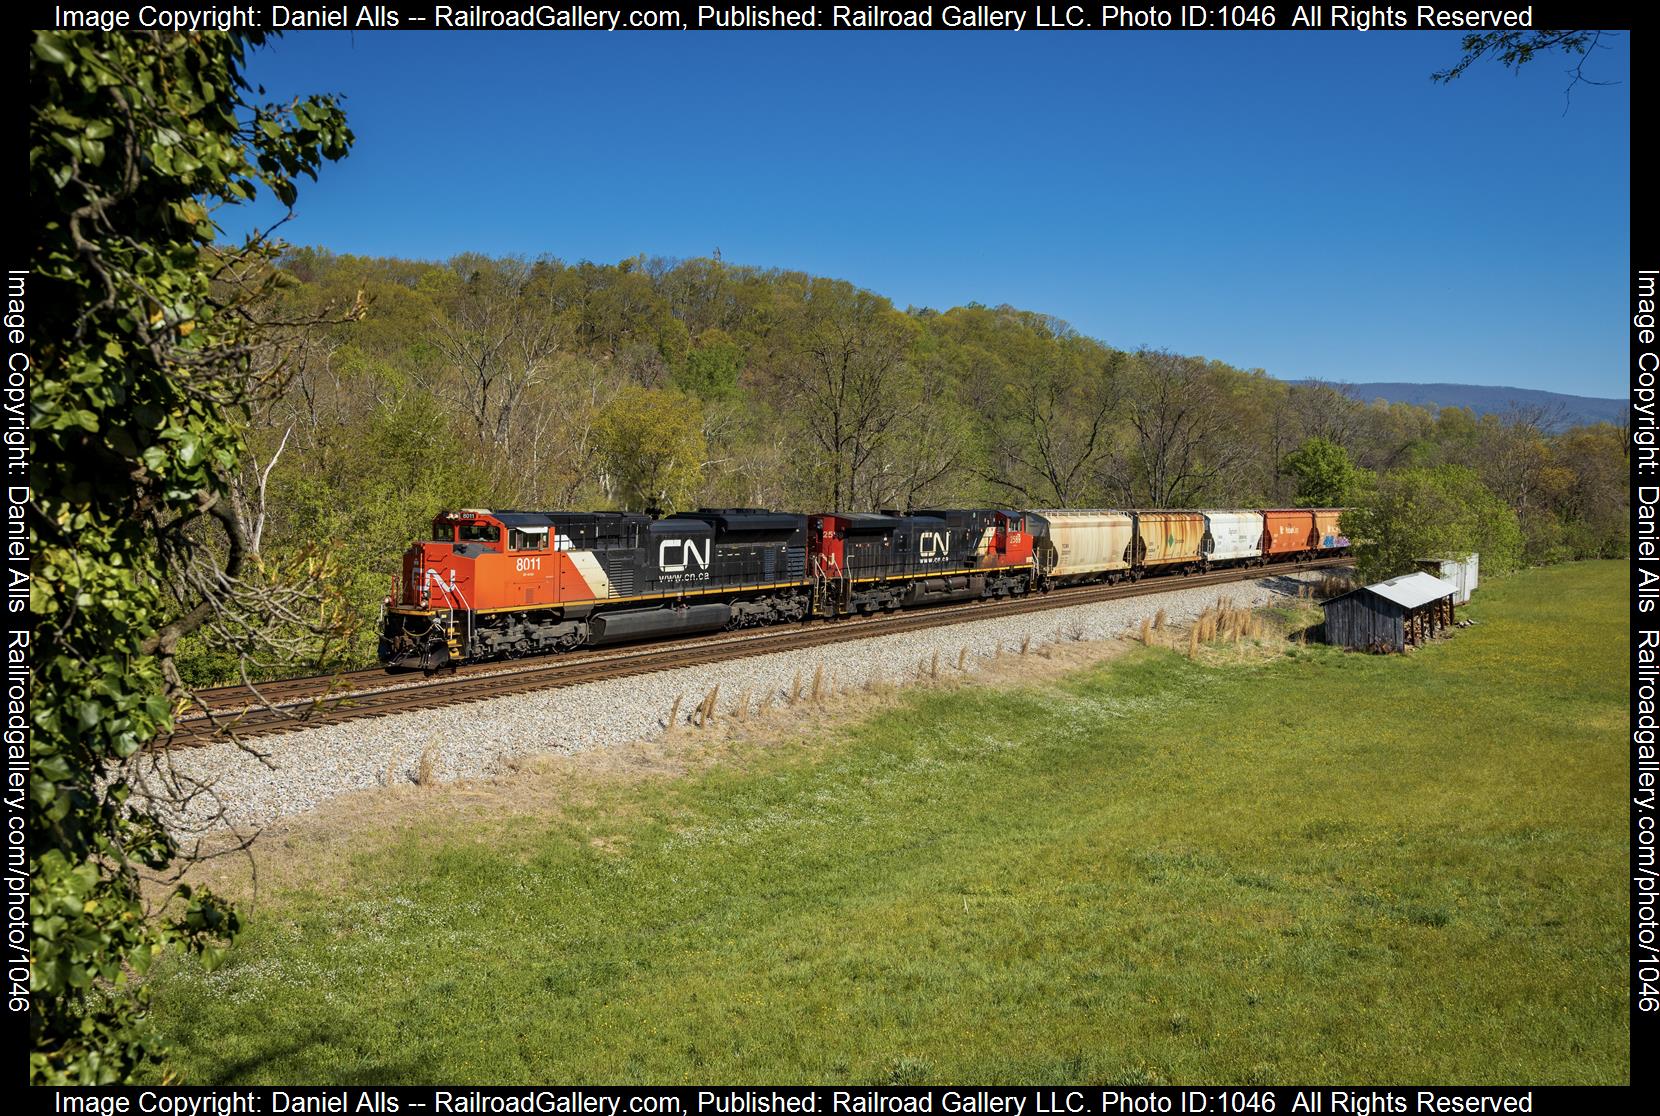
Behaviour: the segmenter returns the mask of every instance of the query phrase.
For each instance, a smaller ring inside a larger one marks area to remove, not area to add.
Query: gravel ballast
[[[1122,636],[1164,608],[1169,624],[1186,625],[1220,598],[1237,608],[1259,607],[1297,595],[1302,582],[1320,580],[1320,572],[1304,572],[994,619],[977,620],[905,634],[878,636],[810,649],[776,652],[716,665],[675,670],[313,728],[257,739],[247,745],[261,756],[229,742],[172,751],[164,761],[187,783],[210,788],[169,820],[183,831],[220,826],[257,827],[309,809],[341,795],[398,782],[413,782],[420,774],[443,781],[500,774],[508,758],[616,747],[660,735],[678,696],[683,721],[718,682],[723,712],[747,690],[751,702],[785,697],[798,678],[808,687],[819,666],[836,686],[863,685],[874,680],[898,683],[916,676],[919,663],[938,654],[942,673],[955,673],[961,648],[968,647],[967,672],[998,651],[1017,651],[1028,638],[1032,647]]]

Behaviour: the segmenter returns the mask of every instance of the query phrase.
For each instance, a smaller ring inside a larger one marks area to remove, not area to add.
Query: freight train
[[[378,657],[388,667],[434,671],[460,663],[511,658],[638,640],[874,613],[948,602],[1018,596],[1065,586],[1346,553],[1350,543],[1338,526],[1342,508],[1207,511],[1179,510],[940,509],[874,514],[792,514],[756,509],[707,509],[662,517],[622,512],[448,511],[435,517],[431,539],[411,545],[384,604]]]

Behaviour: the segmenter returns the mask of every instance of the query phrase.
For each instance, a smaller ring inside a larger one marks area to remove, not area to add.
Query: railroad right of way
[[[206,790],[182,810],[161,810],[175,830],[261,826],[349,794],[428,778],[440,781],[495,776],[521,757],[570,754],[591,749],[619,748],[660,735],[677,703],[682,722],[717,684],[721,714],[729,717],[736,702],[782,702],[797,683],[804,686],[822,669],[826,689],[905,683],[937,654],[942,676],[972,675],[994,656],[1049,644],[1116,639],[1163,608],[1171,625],[1186,625],[1219,599],[1244,609],[1293,599],[1324,572],[1281,569],[1221,585],[1169,579],[1141,584],[1159,592],[1081,602],[1052,595],[1055,607],[990,617],[980,610],[959,610],[950,623],[898,631],[874,623],[867,637],[791,647],[667,667],[660,662],[641,672],[485,698],[393,715],[315,725],[241,745],[228,741],[142,754],[131,762],[135,779],[154,778],[159,770]]]

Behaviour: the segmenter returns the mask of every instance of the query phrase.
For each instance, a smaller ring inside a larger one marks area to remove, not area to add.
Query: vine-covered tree
[[[227,482],[237,468],[258,355],[268,335],[257,316],[272,250],[259,243],[221,250],[211,208],[252,198],[261,186],[291,205],[298,178],[345,154],[353,138],[333,97],[315,97],[280,106],[253,103],[242,73],[246,51],[262,34],[35,32],[29,58],[29,192],[35,369],[32,380],[33,494],[28,518],[34,558],[31,606],[36,620],[30,826],[32,988],[30,1077],[36,1083],[121,1082],[155,1050],[135,976],[170,944],[212,957],[238,928],[234,912],[210,893],[178,886],[174,903],[152,912],[140,887],[140,871],[166,867],[178,848],[153,811],[138,805],[119,765],[171,725],[165,682],[176,643],[212,618],[244,582],[250,547]],[[173,595],[187,582],[226,596],[193,600]],[[213,573],[199,583],[182,574],[205,561]]]

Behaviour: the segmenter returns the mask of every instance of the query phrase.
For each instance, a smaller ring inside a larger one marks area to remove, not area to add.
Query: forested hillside
[[[1118,351],[1038,312],[987,306],[903,310],[847,281],[698,260],[630,259],[615,265],[461,257],[443,264],[351,257],[300,249],[285,257],[286,291],[271,313],[282,321],[330,317],[270,379],[236,489],[250,547],[273,579],[300,572],[327,583],[356,629],[322,653],[332,663],[372,653],[373,618],[403,549],[442,507],[683,509],[700,505],[859,510],[950,505],[1085,506],[1239,506],[1375,501],[1394,507],[1492,502],[1504,523],[1475,523],[1497,573],[1506,565],[1622,553],[1628,515],[1623,431],[1606,423],[1550,435],[1540,414],[1489,415],[1362,402],[1329,385],[1297,384],[1174,351]],[[191,677],[222,676],[230,655],[210,653],[211,635],[186,657]],[[1466,538],[1433,531],[1396,541],[1406,549]]]

